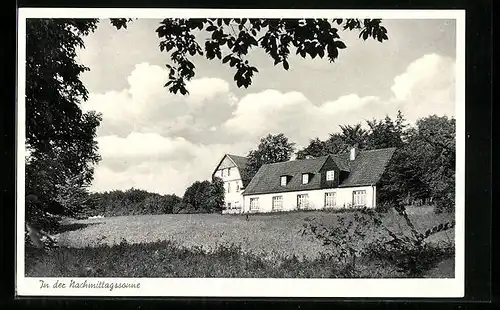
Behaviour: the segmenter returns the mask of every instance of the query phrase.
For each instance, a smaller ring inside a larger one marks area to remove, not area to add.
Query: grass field
[[[278,214],[251,215],[248,221],[241,215],[197,214],[174,214],[129,216],[67,221],[66,227],[74,227],[79,229],[65,232],[55,236],[61,246],[76,247],[94,247],[102,244],[113,245],[125,240],[129,243],[148,243],[167,240],[184,247],[200,247],[207,251],[213,250],[219,245],[232,245],[240,246],[243,251],[266,256],[276,254],[283,256],[289,256],[294,255],[300,258],[316,258],[320,253],[328,250],[319,242],[315,242],[301,235],[305,220],[313,218],[331,227],[335,227],[339,216],[346,216],[338,213],[315,211],[313,212],[294,212]],[[423,213],[425,214],[409,214],[419,230],[424,230],[443,222],[450,221],[451,214],[441,214]],[[393,213],[388,213],[384,218],[385,224],[395,230],[403,231],[407,228],[399,216]],[[434,241],[453,242],[454,238],[453,230],[435,236]],[[373,231],[373,237],[379,232]]]
[[[81,274],[84,267],[88,270],[98,266],[113,270],[104,271],[104,276],[184,276],[263,277],[267,276],[282,277],[323,277],[342,276],[328,257],[332,252],[332,248],[324,245],[310,236],[302,234],[304,223],[312,219],[334,229],[340,225],[347,225],[338,219],[352,219],[353,212],[339,213],[319,211],[293,212],[278,214],[255,214],[247,217],[240,215],[196,214],[176,214],[129,216],[79,220],[65,220],[62,224],[60,233],[55,236],[64,252],[45,258],[30,269],[32,274],[42,273],[48,275],[66,276],[77,273]],[[452,214],[436,214],[409,210],[409,215],[419,231],[423,231],[441,223],[453,220]],[[384,225],[394,231],[407,232],[408,228],[402,218],[395,213],[389,212],[382,217]],[[454,244],[454,229],[433,235],[430,241],[433,245]],[[136,266],[127,271],[113,266],[120,260],[127,264],[143,265],[150,258],[152,267]],[[362,242],[367,244],[382,233],[381,229],[374,228],[368,228],[368,238]],[[399,277],[398,273],[393,270],[377,270],[379,276]],[[369,270],[359,273],[367,276],[374,276],[374,266],[365,266]],[[66,265],[68,261],[79,262],[65,267],[64,271],[58,269],[58,264]]]

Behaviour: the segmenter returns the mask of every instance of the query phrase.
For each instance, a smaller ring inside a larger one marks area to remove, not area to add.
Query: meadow
[[[337,263],[335,247],[328,246],[310,234],[304,234],[304,224],[314,222],[335,230],[354,222],[355,212],[308,211],[271,214],[254,214],[247,217],[242,215],[198,214],[173,214],[125,216],[79,220],[67,219],[62,222],[60,233],[55,236],[60,248],[37,259],[30,260],[26,273],[35,276],[89,276],[170,277],[174,276],[191,277],[201,276],[228,277],[346,277],[345,270]],[[447,249],[436,253],[436,258],[423,269],[422,277],[436,265],[447,259],[449,266],[454,242],[454,229],[435,234],[427,241],[433,250]],[[358,264],[356,277],[405,277],[404,272],[386,262],[369,258]],[[408,214],[418,231],[424,231],[441,223],[453,220],[453,214],[444,213],[440,214],[409,209]],[[403,235],[410,231],[405,222],[396,212],[388,212],[382,216],[383,225]],[[359,248],[366,247],[383,234],[383,230],[367,224],[365,238],[355,246]],[[448,277],[453,276],[449,271],[440,276]],[[375,266],[374,263],[382,263],[385,267]]]

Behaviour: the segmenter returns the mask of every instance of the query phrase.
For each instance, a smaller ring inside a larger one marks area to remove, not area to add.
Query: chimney
[[[355,159],[357,155],[358,151],[356,146],[355,146],[351,148],[350,151],[350,159],[351,161],[355,160]]]

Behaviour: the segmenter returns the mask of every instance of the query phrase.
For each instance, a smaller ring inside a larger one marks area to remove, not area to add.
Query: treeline
[[[144,190],[131,188],[125,191],[119,190],[115,190],[107,192],[93,193],[89,194],[86,207],[79,216],[104,216],[106,217],[113,216],[151,214],[158,214],[173,213],[176,207],[181,203],[182,199],[176,195],[161,195],[157,193],[152,193]]]
[[[106,216],[104,217],[130,215],[186,213],[207,213],[220,212],[224,204],[224,189],[222,180],[216,177],[212,182],[208,181],[197,181],[187,188],[183,198],[173,194],[163,195],[146,191],[141,189],[117,190],[106,192],[91,193],[85,198],[85,202],[81,204],[83,207],[77,217]]]
[[[283,133],[263,137],[257,147],[247,154],[248,163],[242,174],[244,178],[251,179],[263,164],[287,161],[295,154],[298,159],[348,152],[350,147],[357,146],[361,151],[391,147],[397,148],[382,177],[378,189],[378,205],[383,207],[412,204],[434,203],[438,212],[454,210],[455,196],[455,119],[432,115],[418,120],[414,126],[409,126],[400,110],[394,120],[389,115],[380,120],[366,120],[366,127],[360,123],[352,125],[341,125],[339,132],[330,134],[327,139],[312,138],[305,148],[296,150],[295,145]],[[98,215],[108,216],[177,213],[206,213],[221,212],[225,207],[223,181],[217,177],[210,181],[196,181],[189,186],[182,197],[174,195],[162,195],[137,189],[90,194],[83,208],[85,216]],[[67,199],[67,205],[77,205],[71,199]],[[78,191],[71,190],[69,197],[74,197]]]
[[[381,179],[378,190],[378,201],[381,205],[391,206],[405,204],[420,204],[424,202],[432,202],[436,207],[436,212],[453,211],[455,203],[455,135],[456,129],[455,119],[433,115],[419,119],[414,126],[409,126],[406,122],[402,113],[398,111],[395,121],[388,116],[381,120],[366,120],[367,129],[363,129],[362,124],[340,126],[341,131],[330,135],[327,140],[311,139],[309,145],[295,153],[299,159],[308,156],[314,157],[345,152],[352,146],[356,146],[361,150],[367,150],[391,147],[396,147],[397,149]]]

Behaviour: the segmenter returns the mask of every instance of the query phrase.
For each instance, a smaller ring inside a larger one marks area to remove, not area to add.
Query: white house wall
[[[364,190],[366,191],[366,207],[373,208],[376,206],[376,186],[364,186],[360,187],[338,188],[323,189],[307,191],[298,191],[256,195],[248,195],[244,196],[244,212],[255,212],[250,210],[250,198],[259,198],[259,208],[258,212],[272,212],[272,197],[277,196],[283,196],[283,206],[282,211],[289,211],[297,209],[297,196],[301,194],[308,194],[309,198],[309,209],[323,209],[325,205],[325,193],[330,192],[334,192],[336,197],[336,206],[333,208],[348,208],[352,207],[353,199],[353,191]]]
[[[242,207],[243,201],[242,191],[241,189],[243,185],[239,171],[239,170],[233,163],[232,166],[226,161],[230,159],[226,158],[215,173],[215,176],[221,178],[224,182],[225,195],[225,199],[226,207],[230,203],[232,207]],[[230,176],[227,175],[227,170],[229,168],[231,169]],[[230,187],[230,192],[227,191],[229,185]],[[231,209],[226,211],[231,212]],[[222,172],[224,169],[224,175]],[[238,211],[241,212],[241,210]]]

